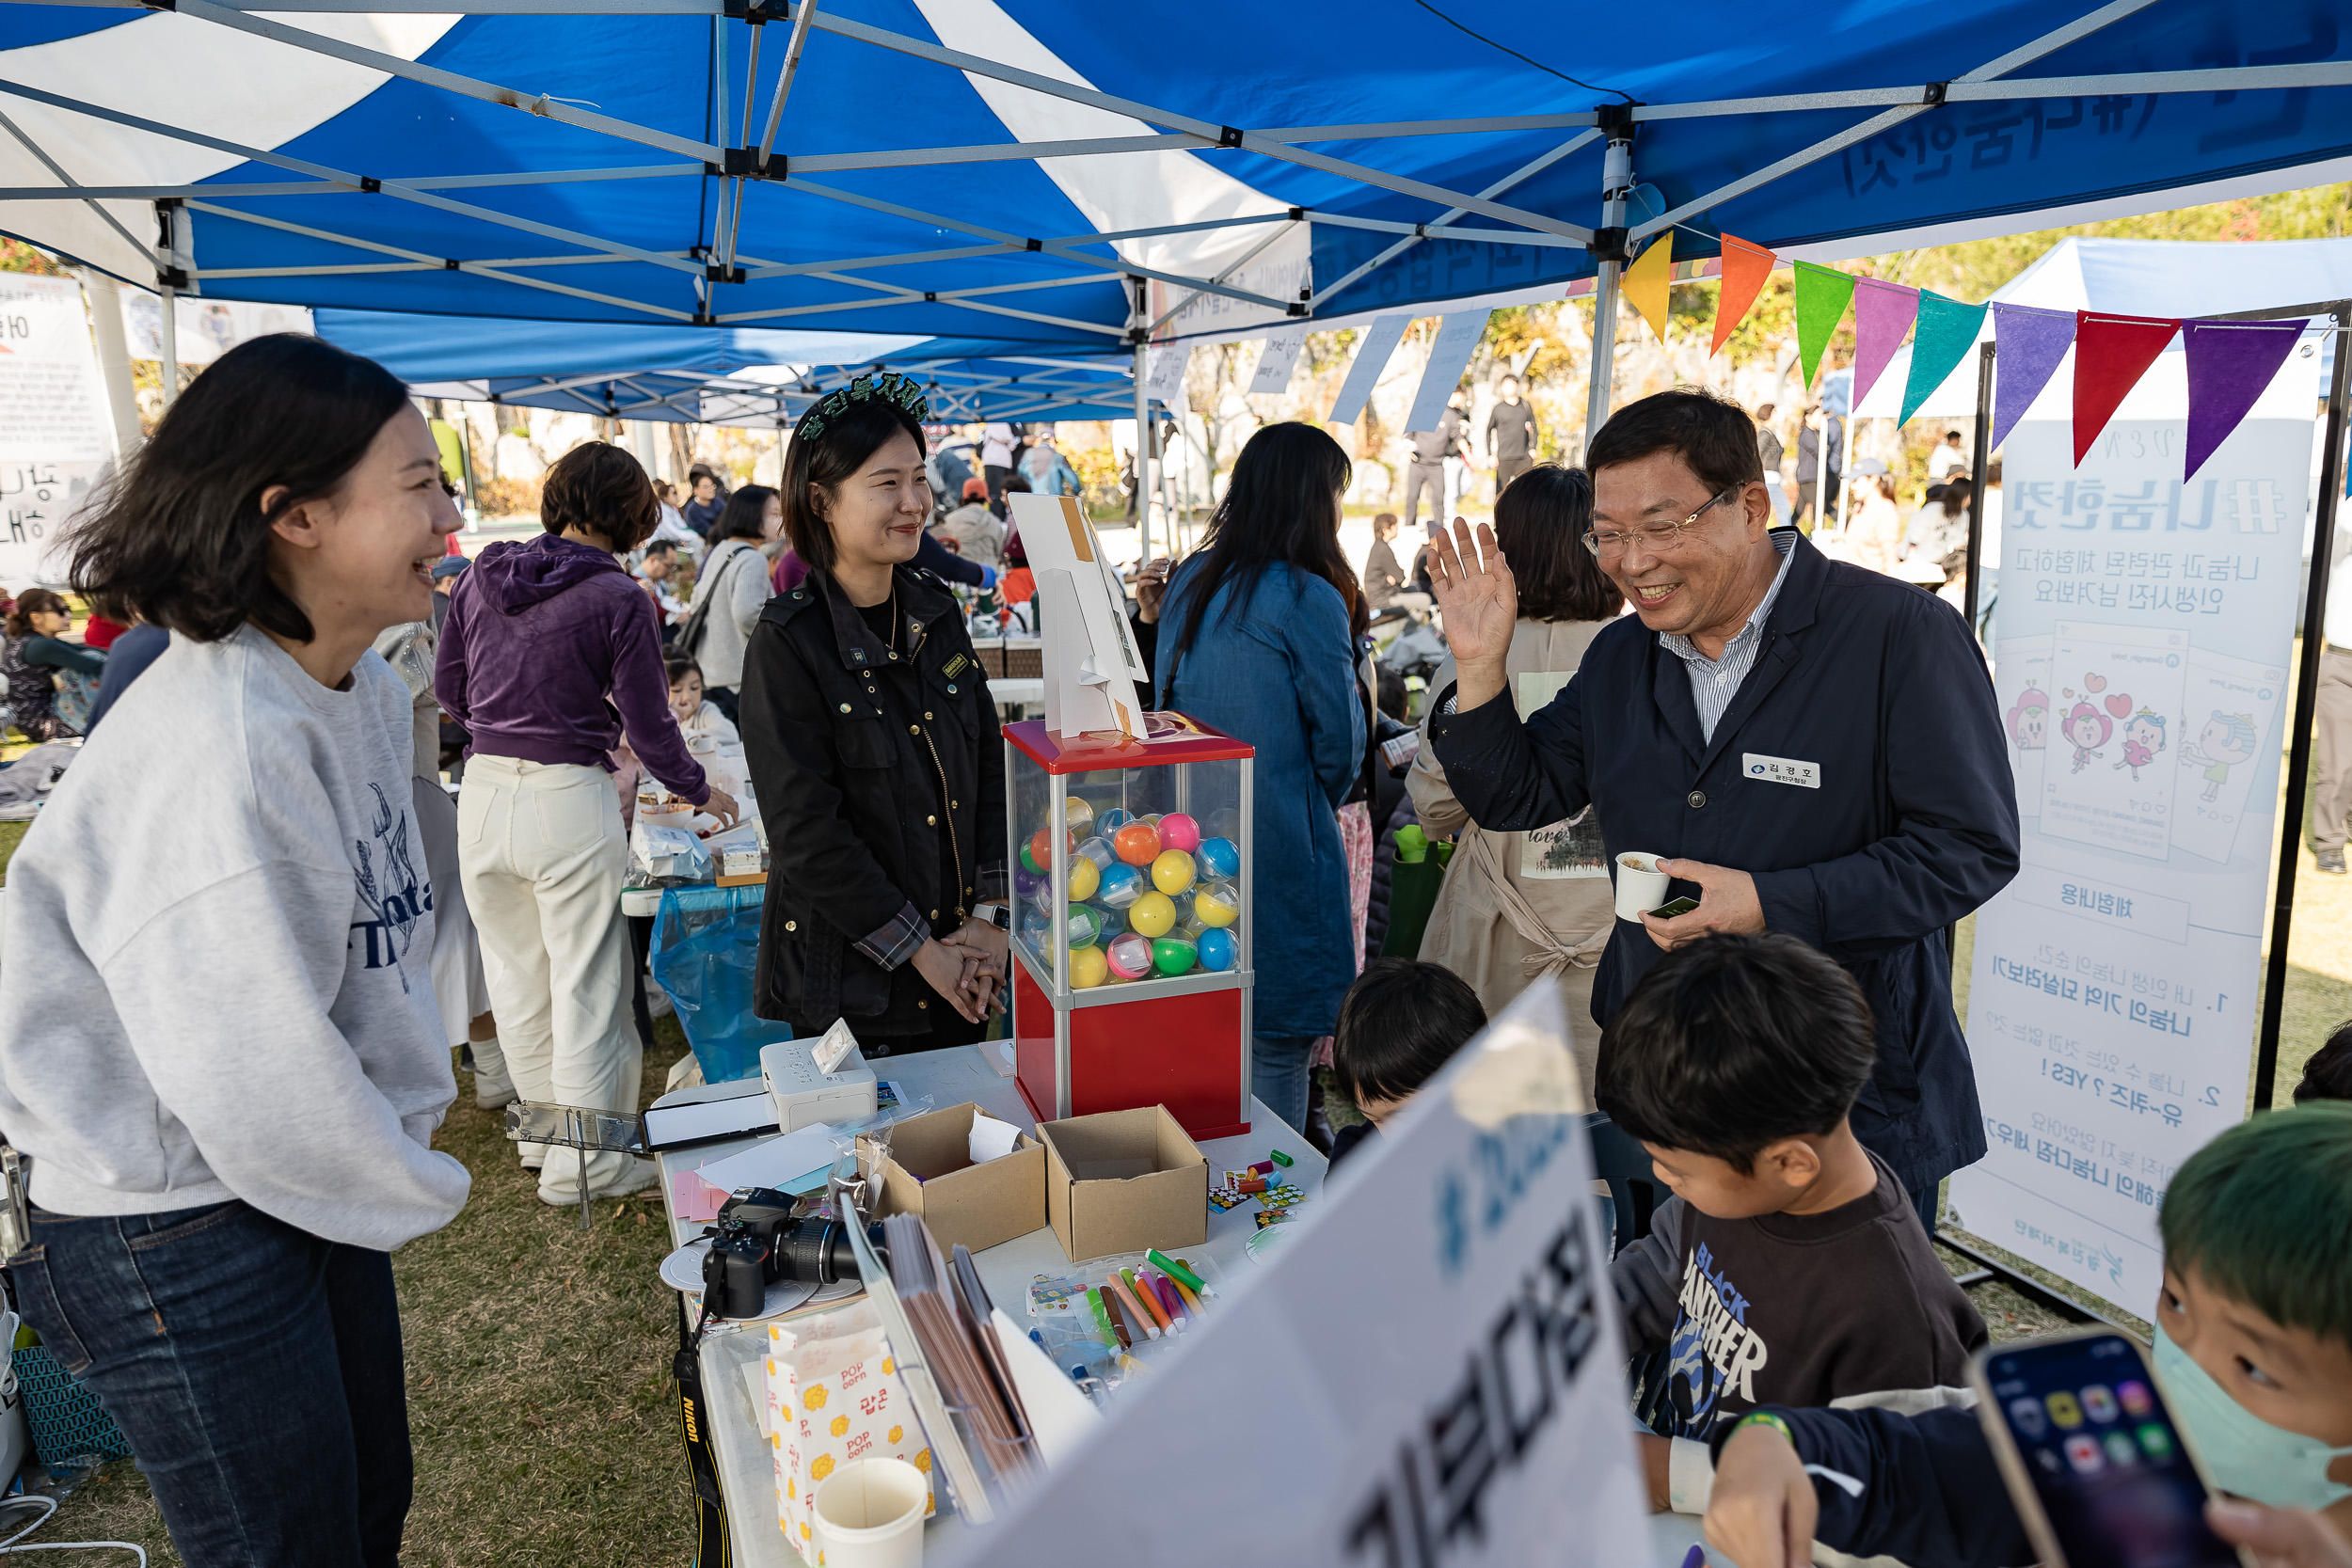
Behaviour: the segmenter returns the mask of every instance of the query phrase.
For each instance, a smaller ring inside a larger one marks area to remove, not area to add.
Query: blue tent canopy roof
[[[351,0],[181,1],[174,11],[127,14],[104,5],[0,4],[0,105],[32,145],[0,144],[0,229],[144,285],[159,275],[204,295],[346,309],[726,329],[849,330],[1101,354],[1124,345],[1138,304],[1162,335],[1194,336],[1548,287],[1593,273],[1604,145],[1631,130],[1633,244],[1675,227],[1677,255],[1708,255],[1722,231],[1817,259],[2310,183],[2352,166],[2352,0],[2244,7],[2219,0],[1991,0],[1961,8],[1869,0],[1794,20],[1718,0],[1679,6],[1666,47],[1654,13],[1607,8],[1531,39],[1523,6],[1494,0],[1365,0],[1345,9],[1202,0],[1175,29],[1163,15],[1061,0],[834,0],[804,16],[779,0],[643,0],[639,11],[564,0],[474,0],[469,15],[356,10]]]

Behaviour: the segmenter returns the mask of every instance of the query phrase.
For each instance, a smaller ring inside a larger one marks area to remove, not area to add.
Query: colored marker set
[[[1143,1265],[1113,1269],[1100,1285],[1086,1288],[1086,1304],[1104,1350],[1121,1355],[1138,1344],[1183,1333],[1191,1322],[1204,1315],[1203,1300],[1215,1297],[1215,1290],[1184,1259],[1170,1257],[1154,1249],[1148,1252]]]

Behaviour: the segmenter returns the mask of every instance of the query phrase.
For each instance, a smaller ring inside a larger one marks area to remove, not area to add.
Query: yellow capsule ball
[[[1134,931],[1147,938],[1156,938],[1166,935],[1174,926],[1176,913],[1173,902],[1167,895],[1156,891],[1143,894],[1127,911],[1129,925]]]
[[[1231,927],[1238,918],[1238,892],[1231,883],[1213,883],[1200,889],[1196,895],[1193,907],[1196,917],[1205,926],[1212,927]]]
[[[1068,898],[1072,902],[1082,902],[1091,898],[1100,886],[1100,870],[1090,859],[1078,856],[1072,863],[1069,874]]]
[[[1172,897],[1190,889],[1195,879],[1194,861],[1190,854],[1183,850],[1168,849],[1159,854],[1151,866],[1151,877],[1155,888]]]
[[[1104,983],[1107,974],[1107,959],[1102,948],[1093,944],[1073,948],[1069,956],[1069,978],[1073,989],[1091,989]]]

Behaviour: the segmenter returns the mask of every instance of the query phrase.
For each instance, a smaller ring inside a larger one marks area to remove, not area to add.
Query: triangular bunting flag
[[[1990,307],[1994,323],[1996,346],[1994,416],[1987,451],[1996,449],[2038,398],[2074,341],[2076,325],[2074,312],[1994,303]]]
[[[2135,317],[2078,311],[2075,335],[2076,357],[2074,395],[2074,460],[2077,467],[2117,407],[2181,327],[2179,319]]]
[[[1619,287],[1624,297],[1646,320],[1661,343],[1665,341],[1670,287],[1673,230],[1669,229],[1661,233],[1623,273]]]
[[[1859,408],[1909,332],[1919,308],[1919,293],[1916,289],[1865,277],[1855,282],[1856,352],[1851,406]]]
[[[2298,320],[2270,323],[2190,321],[2183,324],[2188,401],[2184,480],[2192,479],[2212,453],[2244,420],[2305,330],[2306,322]]]
[[[1804,388],[1812,387],[1822,356],[1854,293],[1855,279],[1849,274],[1800,261],[1794,263],[1794,304]]]
[[[1721,353],[1728,339],[1748,313],[1777,260],[1772,251],[1725,233],[1722,238],[1722,282],[1710,356]]]
[[[1898,423],[1907,423],[1924,401],[1947,378],[1978,339],[1986,311],[1985,305],[1965,305],[1923,290],[1918,298],[1918,312],[1909,373],[1906,381]]]

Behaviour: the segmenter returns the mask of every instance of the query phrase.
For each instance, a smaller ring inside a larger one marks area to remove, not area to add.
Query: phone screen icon
[[[2077,1474],[2088,1475],[2095,1473],[2104,1467],[2105,1460],[2099,1441],[2088,1434],[2079,1433],[2067,1439],[2064,1447],[2066,1459]]]
[[[2049,1393],[2044,1400],[2051,1419],[2060,1430],[2069,1430],[2082,1425],[2083,1414],[2075,1396],[2070,1391],[2060,1389]]]

